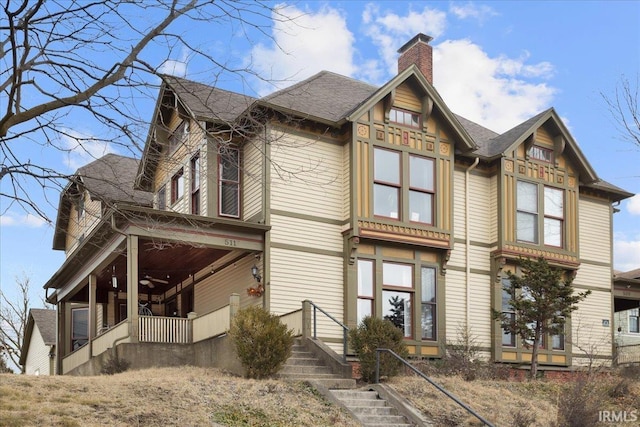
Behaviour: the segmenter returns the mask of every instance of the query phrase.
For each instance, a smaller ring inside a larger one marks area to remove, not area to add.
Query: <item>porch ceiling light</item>
[[[153,285],[152,281],[147,279],[143,279],[139,281],[140,284],[146,286],[153,287],[150,285]]]
[[[260,272],[258,267],[254,264],[251,268],[251,273],[254,279],[259,283],[260,283],[261,279],[261,277],[259,273]]]
[[[118,281],[115,272],[115,264],[112,268],[112,280],[111,278],[112,286],[115,289],[119,288],[118,287]]]

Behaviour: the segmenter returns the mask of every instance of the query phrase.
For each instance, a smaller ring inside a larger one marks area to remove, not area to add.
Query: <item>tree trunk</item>
[[[540,334],[537,327],[532,347],[531,365],[530,374],[530,378],[535,380],[537,377],[538,358],[538,354],[540,342]]]

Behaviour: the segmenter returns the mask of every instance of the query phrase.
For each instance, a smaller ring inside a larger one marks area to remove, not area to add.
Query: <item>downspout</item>
[[[465,258],[466,262],[465,275],[465,296],[466,300],[465,313],[465,328],[469,329],[470,307],[470,276],[471,272],[470,261],[470,223],[469,225],[470,217],[469,199],[470,183],[470,172],[477,167],[479,161],[479,157],[476,157],[474,161],[465,171],[465,252],[466,250]]]

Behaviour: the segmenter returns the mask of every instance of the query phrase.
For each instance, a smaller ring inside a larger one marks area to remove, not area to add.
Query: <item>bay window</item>
[[[501,310],[504,319],[505,317],[510,324],[515,324],[516,316],[514,309],[509,303],[513,297],[513,291],[510,280],[506,278],[502,278],[502,285]],[[514,333],[502,329],[502,346],[516,347],[516,337]]]
[[[383,262],[382,267],[382,281],[383,285],[382,298],[383,317],[391,322],[402,331],[405,337],[412,337],[412,302],[414,290],[413,283],[413,266],[408,264],[403,264]]]
[[[184,169],[182,168],[171,178],[171,203],[173,204],[183,197],[184,193]]]
[[[200,158],[198,153],[191,160],[191,201],[191,214],[198,215],[200,214]]]
[[[437,340],[437,321],[436,278],[436,273],[435,268],[423,267],[421,269],[421,298],[422,302],[421,307],[421,322],[422,340]]]
[[[411,155],[409,158],[410,182],[409,193],[409,201],[410,221],[433,224],[433,204],[435,188],[434,181],[434,161],[433,159]]]

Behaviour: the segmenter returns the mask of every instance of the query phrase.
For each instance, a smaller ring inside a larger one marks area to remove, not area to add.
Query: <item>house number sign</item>
[[[226,239],[225,238],[224,243],[225,246],[236,247],[238,246],[238,241],[234,239]]]

